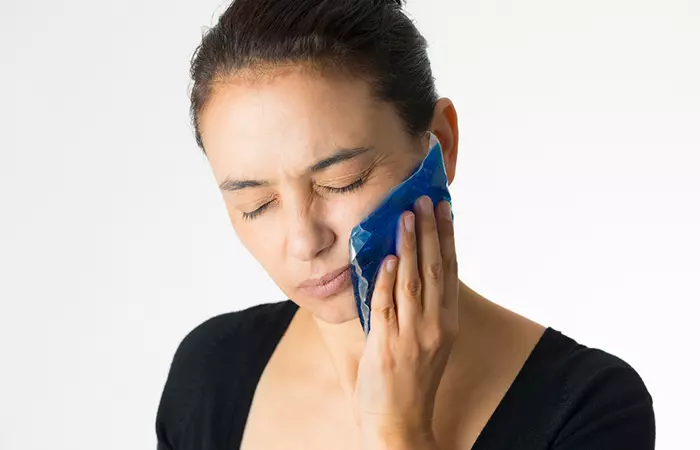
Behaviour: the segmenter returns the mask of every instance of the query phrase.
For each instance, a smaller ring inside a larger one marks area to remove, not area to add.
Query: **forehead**
[[[329,154],[335,148],[349,148],[375,145],[388,133],[402,129],[393,107],[389,103],[377,101],[371,94],[369,83],[359,78],[341,77],[303,69],[286,69],[262,78],[240,75],[217,85],[200,117],[200,130],[204,147],[218,179],[234,173],[252,178],[259,172],[270,173],[270,164],[290,170],[302,167]]]

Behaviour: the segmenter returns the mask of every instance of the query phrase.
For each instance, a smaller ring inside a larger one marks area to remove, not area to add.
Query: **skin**
[[[256,390],[241,448],[294,448],[346,448],[384,449],[389,448],[470,448],[545,328],[478,295],[458,279],[453,223],[439,214],[440,204],[404,213],[404,217],[414,217],[414,231],[398,230],[400,243],[394,272],[382,270],[373,299],[372,331],[366,341],[358,319],[351,287],[323,300],[308,296],[297,285],[349,264],[348,242],[352,228],[426,156],[429,136],[410,136],[393,105],[374,99],[365,80],[320,72],[298,64],[253,72],[244,70],[218,83],[200,117],[200,133],[216,182],[225,187],[232,180],[265,180],[267,184],[231,191],[221,190],[231,223],[244,246],[258,260],[279,288],[300,307],[267,366]],[[453,103],[445,97],[436,104],[430,129],[440,140],[449,183],[455,178],[458,149],[457,115]],[[306,169],[334,154],[339,149],[369,148],[363,154],[311,173]],[[331,192],[363,179],[362,185],[347,193]],[[273,421],[278,432],[271,436],[264,424]],[[243,216],[257,211],[261,213],[249,221]]]

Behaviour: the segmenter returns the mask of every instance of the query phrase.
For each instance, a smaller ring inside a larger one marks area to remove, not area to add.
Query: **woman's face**
[[[339,323],[358,318],[350,282],[342,291],[327,297],[314,296],[298,285],[349,265],[349,239],[352,228],[377,206],[390,189],[405,179],[427,153],[428,137],[417,138],[406,132],[393,105],[373,100],[367,83],[360,79],[342,79],[295,67],[282,70],[255,79],[241,75],[217,87],[200,118],[202,140],[217,182],[221,187],[230,220],[241,241],[288,297],[326,322]]]

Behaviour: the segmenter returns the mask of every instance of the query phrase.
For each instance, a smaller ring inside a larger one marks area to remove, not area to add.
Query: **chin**
[[[304,307],[315,317],[329,324],[340,324],[352,321],[358,321],[359,327],[359,318],[352,289],[350,289],[334,296],[324,299],[308,298],[304,303]]]

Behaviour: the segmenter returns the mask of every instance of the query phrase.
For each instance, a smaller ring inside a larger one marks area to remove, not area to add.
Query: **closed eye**
[[[340,188],[336,188],[324,186],[319,186],[319,188],[328,192],[335,193],[346,193],[354,190],[358,188],[364,184],[365,180],[364,178],[361,178],[356,181],[346,186]]]
[[[334,193],[348,193],[357,189],[363,185],[366,181],[364,177],[346,186],[340,188],[336,188],[325,186],[317,186],[321,189],[327,192]],[[251,212],[247,213],[246,212],[242,213],[243,220],[252,220],[256,218],[262,214],[262,213],[274,200],[263,205],[257,209]]]

